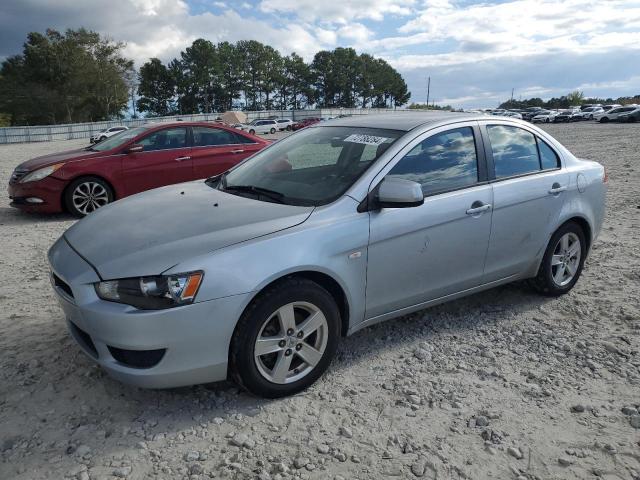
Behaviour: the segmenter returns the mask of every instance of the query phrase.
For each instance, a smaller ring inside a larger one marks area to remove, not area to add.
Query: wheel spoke
[[[287,377],[290,367],[293,355],[285,355],[285,351],[281,351],[278,353],[278,357],[274,366],[271,373],[274,382],[280,383],[284,383]]]
[[[554,255],[552,256],[551,265],[553,266],[560,265],[562,262],[562,256],[560,255]]]
[[[561,248],[563,252],[567,252],[567,251],[569,247],[569,237],[568,235],[564,235],[561,239]]]
[[[276,352],[283,350],[283,348],[278,344],[285,339],[279,336],[277,337],[261,337],[256,341],[255,352],[255,356],[260,356]]]
[[[569,254],[571,258],[581,252],[579,251],[581,250],[579,241],[575,241],[569,248],[568,250],[568,254]]]
[[[289,304],[280,308],[277,312],[278,317],[283,334],[287,332],[287,330],[296,328],[295,320],[295,315],[294,311],[293,304]]]
[[[569,262],[566,266],[566,270],[570,277],[573,277],[575,274],[577,269],[573,262]]]
[[[302,348],[295,353],[300,356],[305,362],[311,366],[314,366],[318,364],[322,357],[322,353],[306,343],[302,343]]]
[[[556,273],[553,275],[554,279],[558,285],[562,285],[562,283],[564,280],[564,278],[566,270],[564,265],[559,265],[557,268]]]
[[[303,331],[303,337],[301,338],[306,338],[326,323],[326,320],[323,313],[321,311],[317,311],[311,315],[298,326],[298,331]]]

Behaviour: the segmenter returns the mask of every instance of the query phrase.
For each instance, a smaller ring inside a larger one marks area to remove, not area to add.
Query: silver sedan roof
[[[400,111],[395,113],[377,114],[367,114],[335,119],[317,124],[318,127],[325,126],[340,126],[370,128],[381,128],[408,131],[420,126],[431,124],[465,121],[476,119],[485,119],[486,117],[476,114],[449,112],[422,112]]]

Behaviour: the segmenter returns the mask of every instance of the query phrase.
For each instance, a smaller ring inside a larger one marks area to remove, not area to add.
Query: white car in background
[[[294,122],[290,119],[276,119],[276,121],[278,125],[278,130],[281,131],[288,130],[286,131],[291,131],[293,127]]]
[[[623,107],[614,108],[606,112],[599,113],[594,115],[594,120],[595,120],[601,123],[605,123],[611,121],[616,121],[620,115],[631,112],[639,107],[636,105],[628,105]]]
[[[279,131],[279,125],[276,120],[272,119],[259,119],[255,120],[248,124],[241,124],[238,128],[247,132],[254,135],[257,134],[273,134]]]
[[[548,123],[552,122],[556,115],[557,116],[559,112],[557,111],[552,111],[544,110],[537,114],[531,119],[532,123]]]
[[[114,126],[101,131],[95,134],[90,137],[90,143],[95,143],[100,142],[114,135],[123,131],[128,130],[128,127],[124,126]]]
[[[602,107],[605,112],[607,112],[614,108],[618,108],[623,106],[619,104],[607,104],[609,105],[605,105]]]
[[[513,111],[507,111],[501,115],[510,118],[523,119],[523,117],[521,113]]]
[[[511,118],[522,119],[522,114],[516,112],[503,109],[496,109],[491,112],[491,115],[498,116],[507,117]]]
[[[593,120],[595,115],[602,113],[606,112],[605,111],[603,107],[588,107],[583,110],[580,113],[583,119],[588,120]]]

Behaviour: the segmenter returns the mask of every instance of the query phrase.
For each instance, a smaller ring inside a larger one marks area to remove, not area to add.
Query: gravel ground
[[[202,386],[166,391],[138,390],[113,381],[90,362],[68,336],[48,281],[46,251],[74,220],[64,215],[44,217],[24,214],[10,208],[5,194],[0,201],[0,273],[0,479],[214,478],[307,479],[439,478],[560,479],[640,479],[640,470],[640,158],[640,125],[604,125],[583,123],[545,127],[577,155],[604,162],[610,175],[606,223],[574,291],[558,300],[539,297],[520,284],[509,285],[367,329],[343,341],[330,371],[308,391],[295,397],[272,401],[253,398],[228,385]],[[79,146],[83,141],[0,146],[0,183],[5,184],[15,164],[34,156]]]

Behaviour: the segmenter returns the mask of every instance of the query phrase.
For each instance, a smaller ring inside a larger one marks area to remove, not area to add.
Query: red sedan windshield
[[[105,151],[122,146],[131,140],[144,132],[149,129],[149,127],[142,127],[138,127],[123,131],[116,134],[109,138],[90,147],[90,150],[97,151]]]

